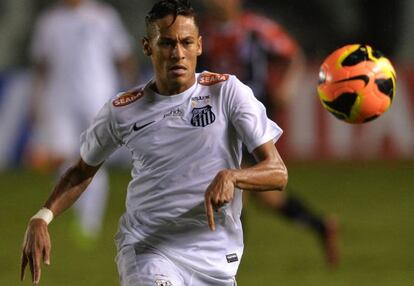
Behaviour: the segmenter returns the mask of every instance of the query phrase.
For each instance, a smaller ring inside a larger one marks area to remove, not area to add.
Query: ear
[[[143,51],[144,55],[149,56],[151,56],[152,52],[149,40],[149,39],[145,37],[143,38],[142,39],[142,43]]]
[[[197,56],[200,56],[202,53],[202,38],[200,35],[197,41],[197,46],[198,44],[197,51]]]

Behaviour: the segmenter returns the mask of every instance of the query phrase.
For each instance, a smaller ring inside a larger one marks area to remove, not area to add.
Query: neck
[[[169,96],[178,94],[183,92],[189,89],[195,82],[195,75],[194,75],[191,81],[189,81],[184,84],[179,83],[173,84],[165,84],[160,81],[161,80],[155,79],[155,80],[151,85],[151,89],[157,93],[162,95]]]

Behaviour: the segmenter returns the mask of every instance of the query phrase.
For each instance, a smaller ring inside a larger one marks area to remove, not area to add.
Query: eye
[[[171,44],[167,42],[160,42],[159,45],[165,47],[169,46]]]
[[[175,44],[175,42],[170,40],[160,40],[159,43],[160,46],[165,47],[173,47]]]

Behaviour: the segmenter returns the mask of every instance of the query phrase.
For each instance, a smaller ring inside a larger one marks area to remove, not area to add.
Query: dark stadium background
[[[288,116],[292,123],[285,128],[286,144],[285,151],[289,173],[289,182],[299,194],[319,210],[336,214],[341,223],[341,263],[337,269],[329,269],[325,266],[318,243],[307,231],[293,227],[283,220],[251,203],[247,204],[246,250],[238,276],[239,285],[313,285],[345,286],[352,285],[399,286],[412,285],[414,278],[413,229],[414,203],[414,87],[412,83],[414,60],[413,24],[414,2],[408,0],[390,1],[346,0],[272,1],[244,1],[246,6],[276,20],[295,36],[304,49],[308,59],[308,70],[304,83],[303,92],[296,96]],[[29,278],[23,284],[19,283],[20,247],[28,218],[35,213],[42,204],[56,179],[53,175],[35,172],[24,167],[22,153],[27,135],[26,100],[30,98],[30,89],[23,89],[30,81],[30,67],[27,52],[34,20],[40,11],[53,0],[1,0],[0,6],[0,285],[29,285]],[[362,127],[350,126],[336,120],[320,107],[315,90],[318,66],[325,56],[334,49],[348,43],[368,43],[383,51],[396,66],[398,78],[397,95],[391,109],[382,117]],[[73,213],[67,212],[50,225],[53,243],[51,266],[43,268],[42,285],[51,286],[118,285],[114,261],[115,251],[113,240],[119,217],[123,211],[126,186],[129,179],[129,169],[114,163],[111,170],[111,198],[103,235],[94,245],[80,246],[70,232]],[[107,0],[118,9],[131,34],[138,39],[142,35],[143,15],[155,1],[141,0]],[[297,112],[308,108],[312,110],[313,133],[301,138],[300,126],[309,123],[308,113]],[[140,57],[140,67],[144,72],[148,62]],[[193,1],[195,5],[201,7],[200,1]],[[142,55],[137,44],[137,55]]]

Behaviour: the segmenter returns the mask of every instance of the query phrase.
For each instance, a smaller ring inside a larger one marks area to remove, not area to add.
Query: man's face
[[[144,53],[150,56],[155,72],[156,86],[160,94],[176,94],[184,91],[193,85],[195,81],[195,73],[197,58],[201,53],[201,38],[197,27],[192,17],[178,16],[172,26],[173,16],[169,15],[156,21],[153,25],[153,29],[150,34],[148,39],[143,40]]]

